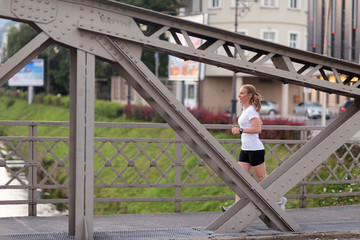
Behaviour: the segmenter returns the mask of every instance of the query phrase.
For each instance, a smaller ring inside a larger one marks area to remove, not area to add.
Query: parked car
[[[304,117],[316,119],[317,118],[321,118],[322,112],[322,106],[320,103],[316,102],[307,101],[305,102],[301,102],[296,105],[293,112],[295,116],[304,116]],[[326,119],[330,119],[331,115],[331,114],[330,110],[326,108]]]
[[[271,101],[267,101],[263,100],[262,102],[261,100],[261,107],[260,114],[263,115],[275,115],[280,113],[280,105],[276,103]]]
[[[339,113],[342,113],[348,109],[354,102],[353,100],[350,100],[346,101],[341,107],[340,105],[340,109]]]

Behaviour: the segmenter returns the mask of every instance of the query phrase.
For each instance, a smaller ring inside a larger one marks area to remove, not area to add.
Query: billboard
[[[169,56],[169,80],[177,80],[181,81],[186,80],[196,81],[200,79],[204,79],[205,68],[205,64],[190,60],[185,61],[182,59],[173,56]],[[192,21],[200,23],[205,23],[206,15],[202,14],[201,15],[187,16],[181,18]],[[191,36],[190,39],[195,48],[198,48],[202,43],[202,39],[196,38]],[[177,36],[184,46],[187,45],[186,41],[182,35],[183,34],[177,34]],[[171,34],[169,37],[169,42],[176,43],[174,39]]]
[[[9,86],[43,86],[44,84],[44,60],[42,59],[34,59],[29,63],[9,80],[8,83]]]

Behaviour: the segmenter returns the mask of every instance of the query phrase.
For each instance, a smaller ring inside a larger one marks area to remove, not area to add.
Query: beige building
[[[209,25],[231,31],[235,31],[253,37],[266,40],[304,50],[307,48],[307,19],[308,13],[306,0],[258,0],[238,1],[237,27],[235,23],[236,19],[235,11],[236,9],[236,0],[199,0],[198,3],[199,9],[194,5],[191,11],[195,12],[199,10],[208,14],[208,21]],[[230,107],[233,96],[233,79],[234,73],[230,71],[207,65],[206,68],[206,77],[204,81],[200,83],[200,95],[202,106],[214,110],[224,110]],[[236,99],[239,88],[242,84],[249,83],[254,84],[265,100],[271,100],[281,105],[281,114],[284,116],[291,115],[294,107],[297,102],[301,100],[302,92],[303,88],[293,85],[285,85],[279,82],[250,75],[239,73],[236,76],[236,84],[235,95]],[[251,53],[244,52],[248,59],[252,58]],[[237,114],[239,114],[241,106],[237,103]]]

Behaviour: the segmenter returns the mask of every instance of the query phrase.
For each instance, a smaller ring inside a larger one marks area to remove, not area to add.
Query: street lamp
[[[231,113],[231,120],[232,124],[235,120],[236,118],[236,105],[237,101],[236,96],[236,73],[234,70],[232,81],[232,87],[233,91],[232,93],[232,97],[231,104],[232,102]],[[235,30],[234,28],[235,33],[237,32],[238,20],[238,6],[239,0],[236,0],[235,5]],[[234,58],[236,58],[237,52],[235,47],[234,50]]]

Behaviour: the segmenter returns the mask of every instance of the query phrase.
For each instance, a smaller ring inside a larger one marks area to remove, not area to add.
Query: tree
[[[19,50],[34,38],[37,34],[35,30],[34,30],[26,24],[21,24],[18,28],[14,26],[10,28],[8,35],[8,43],[6,51],[7,53],[7,58],[9,58],[12,56]]]

